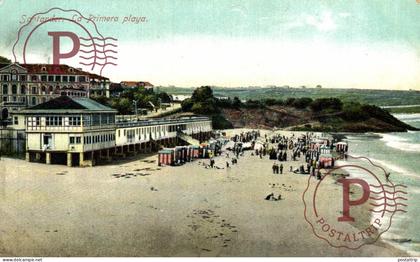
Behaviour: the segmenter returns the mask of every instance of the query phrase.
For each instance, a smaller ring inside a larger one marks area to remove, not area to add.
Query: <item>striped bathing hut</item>
[[[163,150],[158,151],[158,164],[159,166],[164,165],[174,165],[175,162],[174,157],[175,156],[174,151],[173,149],[161,149]]]
[[[337,144],[336,142],[335,148],[336,146],[336,151],[339,152],[347,152],[348,150],[348,144],[345,142],[338,142]]]
[[[334,166],[334,160],[331,154],[321,154],[319,158],[320,167],[323,168],[329,168]]]

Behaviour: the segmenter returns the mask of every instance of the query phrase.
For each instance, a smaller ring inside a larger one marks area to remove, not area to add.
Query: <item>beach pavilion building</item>
[[[211,120],[207,117],[184,117],[173,119],[151,119],[131,121],[116,121],[116,115],[117,111],[88,98],[83,96],[77,97],[63,95],[46,102],[20,111],[13,114],[13,129],[24,131],[26,135],[26,161],[39,162],[50,164],[66,164],[70,166],[94,166],[98,160],[110,160],[114,157],[123,157],[134,154],[155,151],[163,147],[185,144],[198,144],[210,138],[212,131]]]
[[[85,97],[75,97],[61,96],[54,99],[18,112],[24,116],[25,129],[26,133],[26,160],[44,162],[48,164],[61,163],[65,163],[69,166],[78,165],[82,166],[87,165],[93,165],[97,155],[101,155],[109,156],[111,150],[115,145],[115,116],[117,111],[111,108],[105,106]]]

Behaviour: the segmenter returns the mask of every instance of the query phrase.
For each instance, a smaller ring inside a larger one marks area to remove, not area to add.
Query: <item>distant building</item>
[[[190,95],[181,95],[171,94],[170,97],[171,97],[173,102],[180,102],[185,101],[183,100],[193,97]]]
[[[147,89],[153,89],[154,87],[155,86],[148,82],[138,81],[122,81],[119,83],[111,83],[109,88],[110,96],[113,97],[119,97],[124,91],[132,89],[144,88]]]
[[[101,96],[110,97],[110,82],[109,78],[105,77],[95,74],[89,74],[89,81],[90,85],[89,90],[89,96],[92,97]]]
[[[119,83],[121,84],[121,86],[125,89],[136,88],[140,88],[151,89],[155,86],[148,82],[138,81],[123,81]]]

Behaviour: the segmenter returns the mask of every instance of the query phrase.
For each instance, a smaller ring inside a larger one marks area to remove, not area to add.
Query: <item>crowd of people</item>
[[[289,172],[297,174],[308,174],[321,180],[322,176],[320,169],[324,167],[322,162],[319,160],[320,156],[320,150],[312,145],[317,137],[312,133],[308,133],[299,135],[293,134],[289,136],[278,134],[270,135],[266,133],[262,137],[260,131],[250,131],[233,135],[230,139],[233,143],[229,150],[224,152],[226,156],[226,169],[230,168],[238,163],[238,159],[244,155],[244,144],[251,144],[251,155],[261,158],[269,157],[268,159],[273,160],[272,169],[272,174],[284,174],[285,162],[296,161],[299,163],[295,167],[292,163],[289,167]],[[215,165],[214,159],[211,157],[209,166],[213,168]],[[327,140],[327,145],[332,146],[332,142]],[[334,158],[331,163],[334,165]]]
[[[238,164],[238,160],[244,156],[245,150],[250,150],[250,155],[262,159],[267,157],[269,160],[273,160],[272,165],[272,173],[276,175],[283,175],[287,164],[289,164],[289,173],[310,175],[320,180],[322,177],[321,169],[325,167],[319,157],[324,153],[320,148],[332,148],[333,142],[329,141],[313,146],[326,137],[319,139],[312,133],[300,134],[302,135],[292,134],[289,136],[278,134],[272,134],[266,133],[262,137],[260,131],[249,131],[234,135],[230,139],[230,145],[225,147],[224,153],[225,157],[226,170]],[[272,193],[265,197],[266,200],[278,201],[283,199],[280,194],[277,196]],[[215,161],[211,157],[209,167],[215,168]],[[332,165],[334,165],[334,159],[332,159]],[[246,161],[249,161],[247,157]]]

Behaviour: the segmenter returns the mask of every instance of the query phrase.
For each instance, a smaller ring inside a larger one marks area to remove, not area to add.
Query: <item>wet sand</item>
[[[267,158],[260,159],[247,151],[230,170],[225,168],[226,156],[216,157],[216,165],[225,169],[206,169],[201,163],[208,164],[209,160],[197,160],[179,167],[157,167],[156,155],[139,156],[109,165],[86,168],[70,168],[65,166],[30,163],[20,160],[4,158],[0,160],[1,189],[0,212],[0,255],[5,256],[405,256],[406,254],[380,241],[372,245],[365,246],[356,251],[333,248],[314,236],[303,216],[302,194],[307,182],[307,176],[288,173],[291,163],[295,168],[304,160],[283,162],[285,173],[281,175],[273,175],[271,169],[272,161]],[[265,196],[271,192],[282,195],[283,201],[265,201]]]

